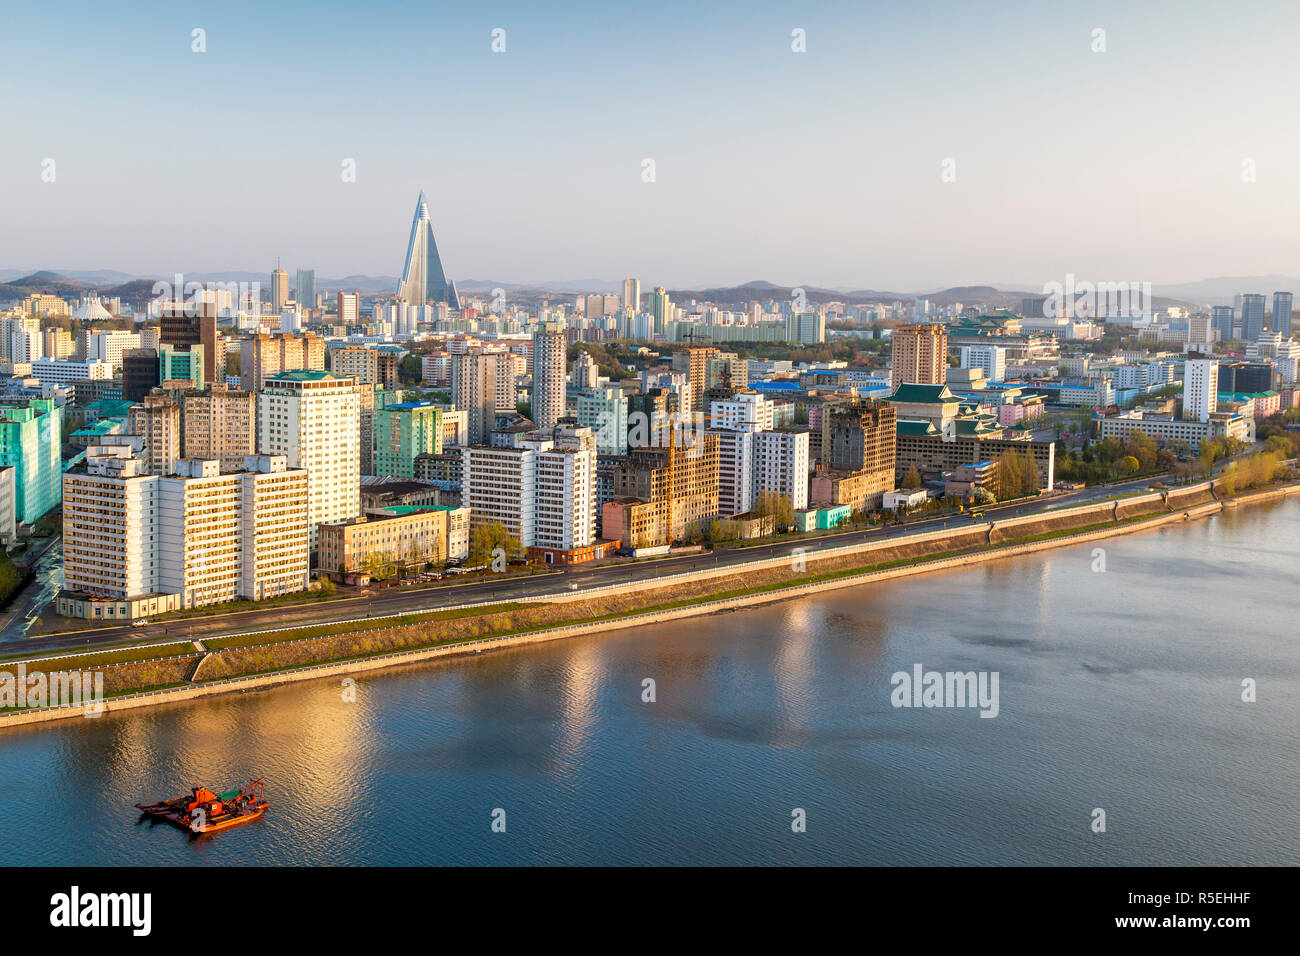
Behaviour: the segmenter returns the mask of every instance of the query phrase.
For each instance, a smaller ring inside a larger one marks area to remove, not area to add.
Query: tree
[[[760,492],[750,513],[756,517],[773,516],[776,528],[788,528],[793,522],[793,510],[791,501],[788,496],[765,490]]]
[[[385,551],[374,551],[365,560],[363,568],[373,580],[383,580],[394,575],[396,568],[392,553]]]
[[[518,539],[512,537],[501,522],[493,521],[481,524],[471,529],[468,563],[471,567],[491,566],[498,548],[502,549],[507,558],[518,556],[522,553],[522,547]]]
[[[406,566],[409,568],[422,568],[428,563],[424,552],[416,541],[412,540],[408,548]]]
[[[1120,465],[1127,473],[1131,474],[1139,470],[1140,466],[1139,460],[1134,455],[1128,455],[1120,460]]]
[[[919,489],[922,485],[922,478],[914,462],[910,467],[903,480],[902,487],[907,490],[912,490]]]
[[[423,379],[423,369],[421,356],[413,354],[408,354],[401,359],[398,370],[399,380],[404,384],[415,385],[420,383]]]

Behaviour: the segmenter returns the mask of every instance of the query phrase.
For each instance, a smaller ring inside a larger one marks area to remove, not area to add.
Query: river
[[[0,732],[0,863],[7,864],[912,864],[1296,864],[1300,859],[1300,655],[1295,633],[1300,610],[1300,502],[1295,499],[1104,542],[1100,558],[1089,545],[690,620],[363,675],[350,703],[337,679]],[[138,820],[132,805],[177,795],[196,783],[224,789],[263,775],[272,807],[263,820],[203,839]],[[971,708],[897,708],[891,705],[891,674],[924,670],[998,672],[998,715],[990,720]],[[1257,701],[1241,700],[1245,679],[1256,681]],[[1092,830],[1096,809],[1105,810],[1105,833]],[[505,832],[492,831],[496,810],[504,811]],[[654,680],[654,702],[643,701],[645,679]],[[805,833],[791,828],[797,809],[806,819]]]

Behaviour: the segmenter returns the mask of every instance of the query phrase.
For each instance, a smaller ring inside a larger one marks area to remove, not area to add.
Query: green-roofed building
[[[69,442],[83,448],[98,443],[104,436],[121,434],[126,427],[127,418],[111,418],[101,417],[72,432],[69,436]]]
[[[125,419],[133,402],[123,400],[99,399],[86,405],[83,415],[84,422],[88,425],[96,420],[104,418]]]

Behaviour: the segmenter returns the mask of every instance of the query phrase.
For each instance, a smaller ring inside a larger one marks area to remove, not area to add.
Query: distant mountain
[[[1018,310],[1024,297],[1041,293],[1041,286],[1012,283],[997,285],[971,285],[916,292],[781,285],[761,279],[738,285],[668,290],[675,301],[696,300],[733,305],[747,302],[791,299],[795,288],[802,288],[809,304],[818,305],[833,301],[862,304],[928,299],[938,307],[960,303]],[[154,281],[174,281],[174,276],[132,274],[116,270],[28,270],[0,269],[0,300],[17,299],[33,293],[50,293],[73,299],[92,292],[137,303],[149,298]],[[1158,309],[1172,305],[1195,309],[1231,303],[1236,295],[1253,291],[1269,296],[1276,290],[1300,292],[1300,277],[1281,274],[1218,277],[1179,283],[1153,283],[1154,303]],[[499,287],[517,299],[535,299],[586,293],[621,293],[622,280],[586,278],[522,283],[481,279],[455,280],[461,293],[485,294]],[[316,277],[318,292],[354,291],[367,295],[390,295],[400,282],[397,276],[353,274],[337,278]],[[184,281],[261,283],[264,295],[269,295],[271,272],[242,271],[184,272]],[[643,296],[654,287],[642,284]],[[294,286],[294,274],[290,271],[290,287]]]
[[[621,293],[623,286],[622,281],[598,279],[550,280],[527,283],[513,283],[500,280],[465,279],[455,279],[459,291],[489,292],[495,288],[501,288],[509,292],[520,292],[562,294],[601,293]]]
[[[1276,274],[1258,276],[1238,277],[1221,277],[1176,284],[1157,284],[1153,287],[1164,295],[1172,296],[1203,305],[1232,305],[1236,295],[1246,293],[1259,293],[1270,297],[1269,308],[1271,308],[1271,294],[1275,291],[1285,291],[1300,292],[1300,277]]]
[[[63,297],[75,297],[85,294],[88,289],[86,285],[61,274],[47,271],[42,271],[18,277],[0,285],[0,298],[19,298],[38,293],[57,295]]]

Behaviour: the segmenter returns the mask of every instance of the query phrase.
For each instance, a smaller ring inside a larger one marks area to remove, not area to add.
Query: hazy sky
[[[908,291],[967,283],[1038,283],[1070,273],[1093,280],[1179,281],[1222,275],[1300,272],[1299,8],[1295,2],[945,3],[564,3],[132,3],[126,11],[103,1],[8,4],[0,37],[0,101],[5,133],[0,159],[0,268],[109,268],[141,273],[241,270],[314,267],[321,276],[399,272],[417,191],[424,186],[449,276],[517,282],[636,275],[647,286],[685,287],[751,281]],[[206,30],[206,53],[191,52],[193,28]],[[506,53],[491,52],[492,29],[505,29]],[[806,30],[806,53],[791,52],[793,29]],[[344,159],[356,159],[356,182],[340,180]],[[641,181],[644,158],[655,160],[656,182]],[[55,183],[41,182],[44,159],[55,160]],[[1105,53],[1093,53],[1093,29],[1105,29]],[[1257,182],[1243,183],[1243,160],[1254,161]],[[947,158],[955,161],[955,183],[940,178]]]

